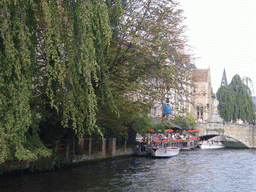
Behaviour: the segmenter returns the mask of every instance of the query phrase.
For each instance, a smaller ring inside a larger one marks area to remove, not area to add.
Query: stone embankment
[[[102,152],[97,152],[93,153],[90,155],[86,154],[80,155],[74,155],[72,161],[73,163],[87,161],[87,162],[91,160],[102,160],[112,158],[116,158],[122,156],[127,156],[132,155],[134,154],[134,150],[130,148],[123,148],[121,149],[117,149],[115,155],[108,154],[108,153],[104,156],[102,156]]]
[[[80,143],[78,147],[79,152],[78,156],[75,152],[75,148],[74,145],[68,146],[66,150],[65,149],[66,153],[61,153],[65,150],[62,148],[58,148],[63,150],[54,158],[49,158],[41,163],[42,165],[47,163],[52,165],[44,165],[49,168],[42,167],[38,168],[34,165],[36,162],[28,162],[10,161],[0,164],[0,175],[6,175],[12,173],[17,174],[15,173],[28,172],[38,172],[42,171],[53,170],[57,167],[58,169],[63,167],[71,167],[91,162],[117,158],[124,158],[128,156],[132,156],[134,153],[133,149],[126,146],[126,142],[124,147],[116,149],[116,138],[111,138],[113,139],[108,139],[109,143],[108,144],[108,149],[106,149],[106,139],[103,139],[98,142],[100,144],[98,150],[92,150],[92,139],[83,139]],[[38,161],[37,164],[41,165]],[[32,164],[33,164],[33,168],[31,169]]]

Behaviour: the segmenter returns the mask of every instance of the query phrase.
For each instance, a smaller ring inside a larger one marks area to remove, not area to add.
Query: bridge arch
[[[249,148],[256,148],[256,142],[255,129],[256,127],[252,125],[243,125],[232,123],[228,123],[224,125],[222,129],[207,129],[207,123],[198,123],[196,129],[200,130],[199,135],[199,136],[203,138],[216,136],[219,135],[225,136],[236,140],[237,141],[241,143],[245,146]]]

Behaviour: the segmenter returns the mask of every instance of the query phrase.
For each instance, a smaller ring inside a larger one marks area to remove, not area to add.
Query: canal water
[[[21,192],[36,191],[54,192],[93,191],[133,191],[162,191],[175,192],[182,191],[186,192],[195,191],[209,192],[214,191],[242,192],[249,191],[256,191],[256,150],[244,149],[230,149],[208,150],[202,150],[198,149],[193,151],[181,151],[178,156],[166,159],[156,159],[148,157],[132,157],[101,162],[54,172],[50,172],[31,174],[25,174],[18,177],[13,176],[0,179],[0,192],[6,192],[17,191]]]

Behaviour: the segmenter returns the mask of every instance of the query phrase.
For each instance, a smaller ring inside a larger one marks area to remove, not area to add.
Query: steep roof
[[[194,69],[192,73],[193,79],[194,81],[199,82],[206,82],[208,81],[209,69],[195,69],[195,71]]]
[[[224,85],[228,85],[226,75],[225,69],[224,69],[222,78],[221,82],[221,86],[220,87]]]

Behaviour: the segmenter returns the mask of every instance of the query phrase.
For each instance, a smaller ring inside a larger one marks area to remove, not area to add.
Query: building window
[[[153,107],[152,112],[154,118],[156,115],[156,107]]]
[[[197,119],[200,121],[204,120],[203,119],[203,106],[197,106]]]

